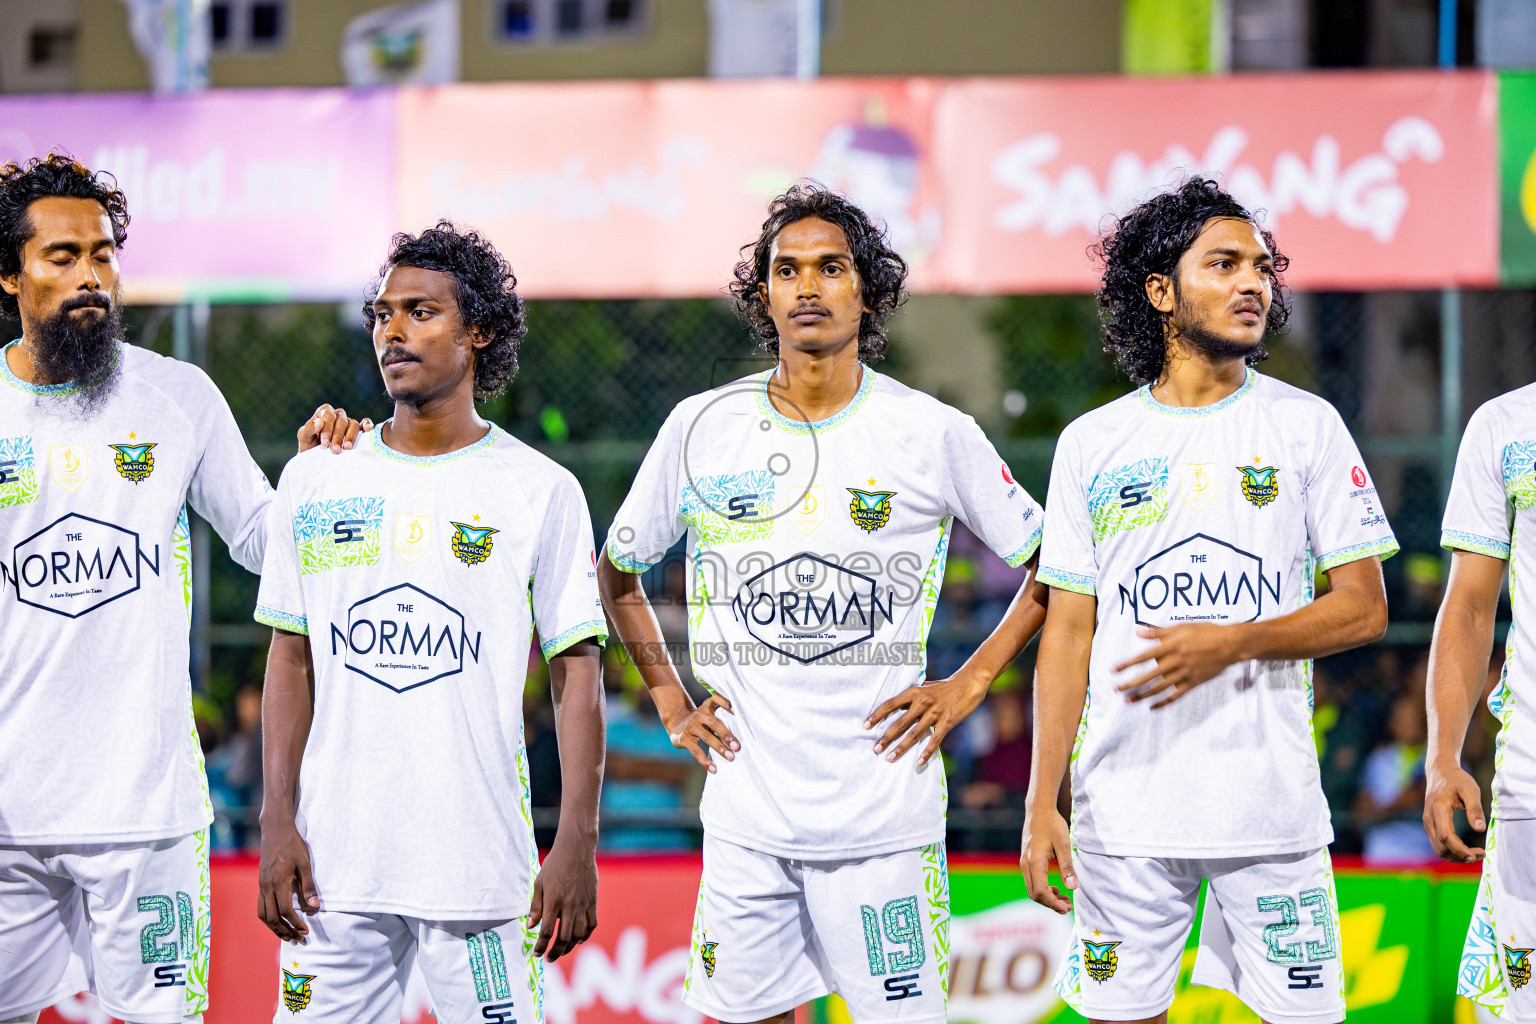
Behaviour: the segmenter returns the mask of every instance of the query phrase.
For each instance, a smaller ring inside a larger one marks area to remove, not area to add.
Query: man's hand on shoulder
[[[370,419],[353,420],[347,416],[345,410],[325,404],[317,408],[312,417],[301,426],[297,433],[299,449],[301,453],[318,446],[329,446],[333,453],[339,453],[345,449],[351,449],[359,433],[371,430],[374,425]]]
[[[596,907],[598,878],[593,845],[580,841],[565,841],[558,832],[554,844],[536,877],[527,927],[540,930],[533,952],[553,962],[590,937],[597,925]]]

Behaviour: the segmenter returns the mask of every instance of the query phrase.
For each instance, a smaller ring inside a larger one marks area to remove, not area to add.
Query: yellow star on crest
[[[135,432],[130,432],[129,437],[130,440],[135,440],[137,436]]]
[[[478,514],[472,516],[472,521],[479,522],[481,518]]]
[[[874,486],[876,483],[876,478],[868,478],[868,482],[870,486]]]
[[[1096,929],[1092,932],[1096,939],[1101,936],[1100,930]]]

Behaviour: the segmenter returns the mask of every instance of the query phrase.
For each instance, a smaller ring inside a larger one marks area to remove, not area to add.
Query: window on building
[[[216,0],[211,5],[211,36],[214,50],[224,52],[257,52],[279,48],[284,41],[287,24],[287,0]]]
[[[30,71],[50,71],[56,69],[73,69],[77,28],[73,25],[34,25],[28,34],[27,41],[28,67]]]
[[[594,42],[609,38],[633,37],[643,31],[646,0],[491,0],[493,35],[498,43],[514,45],[548,45],[572,42]]]

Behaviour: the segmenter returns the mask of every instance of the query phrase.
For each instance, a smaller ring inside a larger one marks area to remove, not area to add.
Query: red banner
[[[1198,79],[971,80],[945,89],[937,112],[936,147],[948,202],[943,275],[948,290],[980,293],[1089,290],[1097,277],[1084,252],[1107,220],[1193,170],[1213,174],[1276,233],[1278,246],[1293,259],[1288,279],[1293,288],[1354,290],[1495,285],[1498,247],[1497,197],[1483,183],[1495,181],[1496,84],[1490,75],[1430,73],[1338,73]]]
[[[690,931],[701,866],[696,854],[675,856],[604,857],[600,861],[599,928],[592,939],[544,970],[546,1024],[703,1024],[704,1017],[684,1006],[680,998],[689,949]],[[205,1024],[271,1024],[279,1001],[280,942],[256,917],[257,863],[251,858],[215,860],[212,873],[212,959],[210,971],[210,1006]],[[42,1024],[115,1024],[92,997],[82,995],[43,1012]],[[430,999],[419,974],[412,975],[402,1015],[403,1024],[431,1024]]]
[[[1322,73],[1191,79],[825,79],[810,83],[780,81],[482,85],[402,92],[399,112],[398,223],[415,228],[445,214],[489,232],[518,270],[524,291],[535,296],[690,296],[722,292],[742,245],[755,239],[768,199],[798,178],[814,178],[846,192],[888,226],[891,238],[912,264],[914,290],[979,294],[1092,290],[1098,276],[1085,251],[1108,218],[1194,171],[1214,174],[1276,231],[1295,287],[1311,289],[1415,288],[1496,283],[1498,266],[1494,78],[1484,72]]]

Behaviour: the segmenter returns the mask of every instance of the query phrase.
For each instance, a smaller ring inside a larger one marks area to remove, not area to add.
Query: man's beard
[[[1269,356],[1262,338],[1255,344],[1222,337],[1208,328],[1206,319],[1195,317],[1192,310],[1186,307],[1182,300],[1176,297],[1176,307],[1173,317],[1173,327],[1178,342],[1211,363],[1234,359],[1244,359],[1250,366],[1265,359]]]
[[[40,382],[53,385],[74,383],[79,388],[68,396],[77,413],[87,415],[99,409],[114,393],[120,378],[117,343],[122,334],[120,307],[115,294],[109,298],[104,292],[86,292],[66,300],[56,313],[32,325],[31,362]],[[102,315],[74,316],[72,310],[95,308],[103,311]]]

